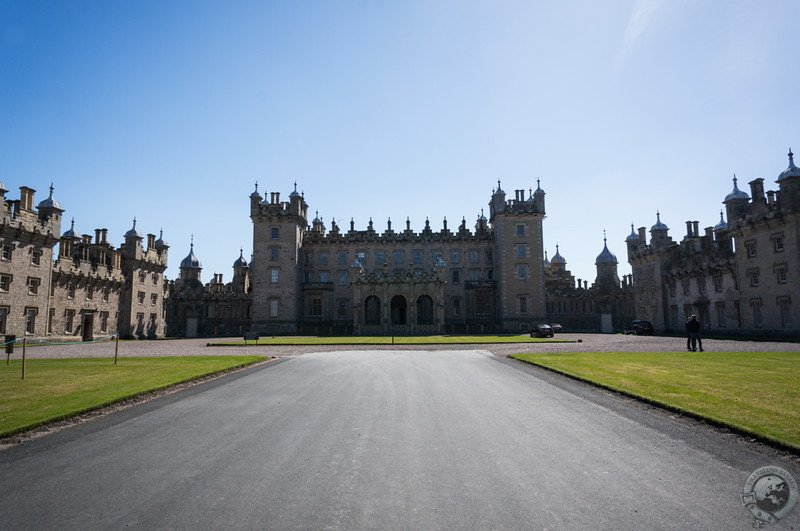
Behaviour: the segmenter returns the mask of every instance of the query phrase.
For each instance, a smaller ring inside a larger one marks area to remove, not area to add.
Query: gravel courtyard
[[[214,355],[261,355],[279,358],[295,356],[312,352],[346,350],[446,350],[475,349],[488,351],[497,356],[530,352],[684,352],[686,345],[686,338],[678,337],[644,336],[629,336],[617,334],[586,334],[567,333],[556,335],[557,339],[571,342],[553,342],[509,344],[435,345],[318,345],[286,346],[207,346],[211,343],[237,342],[239,338],[208,338],[144,341],[119,341],[119,357]],[[115,343],[111,341],[88,344],[50,345],[36,345],[27,349],[27,358],[114,357]],[[730,340],[703,339],[705,351],[730,352],[800,351],[800,342],[765,342]],[[21,346],[17,344],[13,357],[21,357]]]

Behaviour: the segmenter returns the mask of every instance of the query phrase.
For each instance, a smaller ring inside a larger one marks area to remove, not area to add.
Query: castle
[[[89,340],[118,333],[125,338],[155,338],[164,336],[164,300],[167,284],[163,273],[167,266],[167,243],[149,233],[147,247],[143,247],[143,237],[136,229],[135,219],[132,229],[125,234],[125,241],[118,249],[109,244],[107,229],[96,229],[95,236],[77,234],[72,223],[69,229],[60,235],[64,207],[54,198],[52,185],[49,197],[34,208],[35,189],[20,187],[20,200],[6,199],[7,190],[0,184],[0,334],[36,337],[48,336],[55,340]],[[53,252],[58,244],[58,253]]]
[[[797,338],[799,284],[791,280],[800,270],[800,173],[789,151],[789,166],[777,176],[778,190],[765,191],[763,178],[750,181],[750,195],[740,190],[735,176],[732,191],[725,197],[719,223],[700,232],[699,221],[686,221],[686,235],[676,243],[658,212],[648,240],[646,227],[633,228],[625,243],[632,274],[619,279],[618,262],[605,240],[596,260],[597,277],[593,283],[573,277],[558,247],[551,260],[544,251],[542,225],[545,214],[545,191],[516,189],[510,199],[497,182],[489,201],[489,218],[482,211],[471,230],[464,219],[451,231],[445,218],[437,231],[427,219],[421,232],[412,231],[408,218],[402,231],[393,229],[391,219],[380,233],[371,220],[366,230],[343,230],[333,221],[329,229],[317,214],[309,223],[309,206],[296,187],[283,202],[279,192],[259,193],[258,186],[249,198],[249,214],[253,224],[253,252],[250,264],[241,252],[233,264],[233,280],[225,284],[220,273],[204,286],[201,280],[202,265],[191,244],[175,281],[165,279],[168,246],[162,238],[148,233],[146,247],[135,223],[118,249],[108,243],[107,229],[96,229],[94,239],[71,228],[59,236],[64,209],[52,194],[34,208],[34,189],[20,187],[20,200],[6,200],[7,189],[0,183],[0,334],[88,340],[113,333],[136,338],[215,336],[240,336],[248,332],[270,335],[401,335],[523,333],[539,322],[559,322],[569,331],[617,333],[633,318],[652,321],[657,331],[682,333],[687,316],[697,313],[706,333]]]
[[[632,307],[630,286],[622,286],[617,276],[617,261],[606,245],[598,260],[598,281],[590,288],[586,283],[578,289],[558,252],[552,263],[544,257],[542,227],[545,211],[545,192],[538,185],[535,191],[518,189],[510,200],[498,183],[489,201],[489,218],[480,213],[471,231],[465,219],[452,231],[445,218],[439,231],[432,229],[429,219],[421,232],[413,231],[407,218],[404,230],[394,230],[390,219],[381,233],[370,220],[367,230],[356,230],[353,220],[345,232],[333,221],[329,229],[317,215],[309,224],[309,207],[303,195],[294,190],[284,202],[277,191],[262,196],[257,189],[250,196],[250,216],[253,223],[253,258],[249,265],[241,253],[234,263],[234,281],[225,285],[220,274],[204,287],[200,281],[201,265],[192,248],[180,266],[180,278],[173,283],[168,303],[170,307],[168,327],[174,335],[240,335],[249,330],[268,335],[421,335],[463,333],[524,333],[537,323],[561,319],[571,330],[612,331],[624,326]]]

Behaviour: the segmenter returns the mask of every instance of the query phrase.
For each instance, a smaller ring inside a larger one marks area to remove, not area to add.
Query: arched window
[[[431,297],[427,295],[422,295],[417,300],[417,325],[429,325],[433,324],[433,301]]]
[[[380,309],[381,305],[379,297],[374,296],[369,296],[365,301],[365,325],[378,325],[381,321],[381,313]]]

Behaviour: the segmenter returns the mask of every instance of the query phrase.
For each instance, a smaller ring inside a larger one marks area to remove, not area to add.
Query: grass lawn
[[[526,335],[504,335],[500,336],[492,335],[468,336],[397,336],[393,338],[384,336],[304,337],[282,337],[262,338],[257,341],[239,341],[213,344],[213,346],[272,345],[338,345],[343,344],[376,345],[407,344],[483,344],[551,342],[555,339],[546,339],[532,338]],[[554,340],[562,342],[574,342],[566,340]]]
[[[229,369],[251,364],[268,359],[260,356],[210,356],[187,357],[123,358],[116,366],[110,358],[56,359],[41,359],[27,360],[25,378],[21,378],[21,360],[12,360],[11,364],[0,363],[0,436],[7,435],[123,400],[146,392],[164,388]]]
[[[795,449],[800,448],[800,352],[730,353],[577,353],[521,354],[513,357],[662,405],[693,414]]]

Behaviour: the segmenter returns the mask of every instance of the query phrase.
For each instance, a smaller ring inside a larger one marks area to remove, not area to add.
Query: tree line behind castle
[[[741,190],[735,176],[716,225],[701,229],[698,221],[686,221],[686,233],[676,241],[658,211],[651,227],[632,228],[624,243],[632,273],[620,279],[617,272],[618,261],[604,237],[593,282],[573,277],[558,246],[551,258],[542,246],[545,193],[540,187],[506,194],[498,180],[487,206],[469,227],[466,218],[451,229],[446,219],[435,229],[427,218],[421,232],[412,230],[409,218],[397,228],[389,219],[382,231],[370,220],[366,229],[357,229],[351,218],[348,231],[309,214],[309,205],[296,188],[282,201],[280,192],[259,193],[257,185],[249,198],[254,244],[249,262],[242,249],[233,263],[233,279],[226,283],[218,272],[208,284],[201,281],[202,265],[191,243],[174,282],[164,277],[169,246],[160,235],[138,233],[136,219],[118,248],[109,243],[107,229],[96,229],[93,236],[76,232],[74,219],[62,234],[62,208],[51,186],[49,197],[34,207],[35,190],[21,186],[19,200],[6,199],[7,189],[0,183],[3,209],[0,215],[0,334],[86,340],[117,333],[133,338],[239,336],[247,332],[274,335],[407,335],[503,333],[526,333],[539,322],[558,322],[568,331],[619,333],[632,318],[653,322],[657,332],[681,332],[688,315],[697,314],[705,334],[797,337],[799,283],[792,277],[800,273],[800,174],[790,150],[788,167],[776,176],[777,189],[765,190],[764,178],[749,181],[749,193]]]

